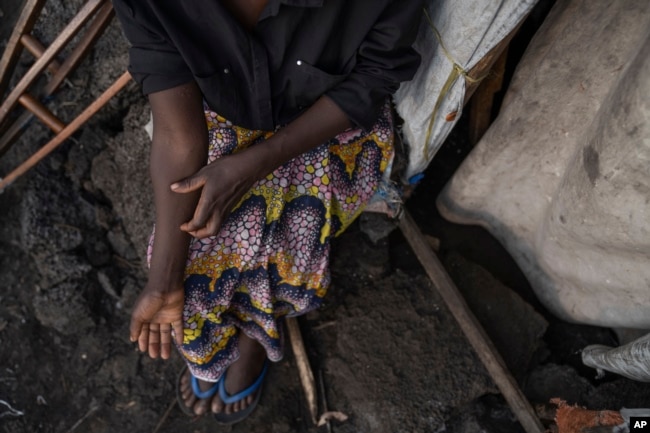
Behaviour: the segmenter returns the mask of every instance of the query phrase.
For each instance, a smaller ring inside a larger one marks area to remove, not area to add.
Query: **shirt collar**
[[[269,0],[262,13],[259,19],[260,21],[271,16],[277,15],[279,8],[281,4],[298,7],[321,7],[324,0]]]

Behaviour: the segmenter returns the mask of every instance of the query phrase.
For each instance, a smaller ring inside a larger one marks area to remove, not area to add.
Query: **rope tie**
[[[424,14],[436,38],[443,53],[452,65],[452,69],[447,79],[442,88],[434,106],[430,119],[425,140],[425,154],[430,157],[429,153],[430,140],[434,123],[442,102],[457,80],[462,76],[469,84],[479,84],[488,74],[475,78],[471,77],[467,71],[455,60],[446,48],[439,32],[435,26],[426,8],[423,8]]]

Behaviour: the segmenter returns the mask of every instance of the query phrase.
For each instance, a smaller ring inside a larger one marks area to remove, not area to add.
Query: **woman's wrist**
[[[177,272],[166,269],[159,270],[152,268],[149,270],[148,281],[146,285],[146,290],[149,290],[161,293],[168,293],[174,291],[183,289],[184,271]]]

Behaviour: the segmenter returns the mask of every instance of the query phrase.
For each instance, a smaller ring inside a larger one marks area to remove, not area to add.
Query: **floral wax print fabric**
[[[283,357],[283,340],[280,320],[284,316],[298,315],[319,307],[330,283],[329,267],[330,240],[342,232],[359,215],[374,192],[393,156],[393,126],[390,105],[386,103],[373,127],[368,132],[360,128],[349,129],[310,151],[289,161],[255,184],[225,220],[216,236],[191,240],[185,278],[184,335],[180,350],[194,376],[205,381],[217,381],[228,366],[238,358],[238,335],[241,330],[262,344],[270,360],[277,361]],[[223,156],[238,152],[252,145],[262,145],[274,132],[255,131],[237,127],[205,106],[209,135],[209,163]],[[150,258],[153,242],[152,235],[149,250]]]

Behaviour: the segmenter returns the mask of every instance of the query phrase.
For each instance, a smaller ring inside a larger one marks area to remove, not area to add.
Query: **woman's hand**
[[[265,175],[265,164],[259,151],[260,147],[254,146],[239,153],[222,157],[202,168],[195,174],[171,185],[172,192],[181,193],[189,193],[201,189],[201,194],[192,219],[181,225],[180,229],[196,238],[201,238],[216,235],[221,225],[232,209],[251,188],[257,179]],[[269,167],[268,172],[272,171]]]
[[[184,292],[182,287],[165,292],[151,286],[150,281],[137,299],[131,316],[130,329],[130,338],[133,342],[137,341],[140,352],[147,352],[151,358],[158,358],[169,359],[171,352],[172,337],[180,345],[183,341],[183,326],[182,317],[184,302]]]
[[[310,150],[352,126],[345,113],[328,97],[323,96],[302,115],[285,127],[278,130],[271,138],[235,154],[223,157],[202,168],[195,174],[171,185],[171,190],[178,193],[188,193],[202,189],[192,220],[181,225],[181,230],[199,238],[216,235],[222,223],[232,209],[241,199],[257,180],[263,178],[278,167],[295,157]]]

